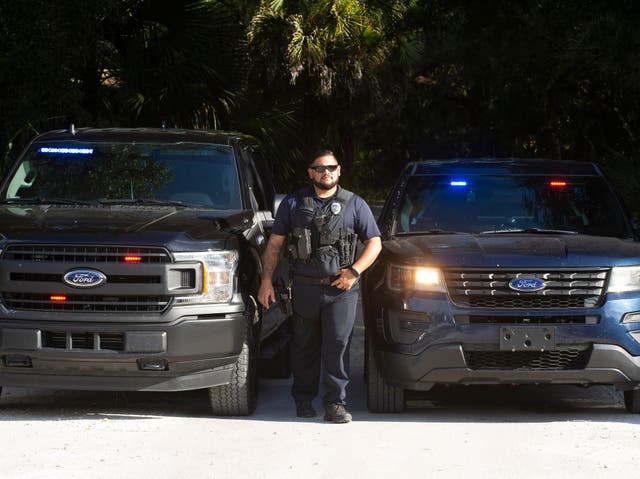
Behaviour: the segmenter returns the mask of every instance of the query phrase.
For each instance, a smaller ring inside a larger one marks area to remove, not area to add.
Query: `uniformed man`
[[[313,184],[286,196],[278,209],[270,238],[263,257],[263,273],[258,300],[265,307],[276,300],[272,280],[282,247],[286,244],[291,270],[293,311],[291,355],[293,375],[292,395],[295,400],[297,417],[316,417],[312,402],[318,392],[321,368],[324,388],[323,402],[325,409],[324,420],[336,423],[349,423],[353,416],[345,409],[346,389],[349,379],[349,349],[356,316],[360,276],[375,260],[381,250],[380,233],[370,208],[362,198],[338,186],[341,169],[334,154],[328,150],[321,150],[314,155],[307,171]],[[364,249],[356,259],[357,239],[364,243]]]

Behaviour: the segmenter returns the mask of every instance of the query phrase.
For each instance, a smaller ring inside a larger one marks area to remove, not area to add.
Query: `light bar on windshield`
[[[66,147],[42,147],[38,148],[38,153],[59,154],[70,154],[85,155],[89,155],[93,154],[93,148],[88,148]]]
[[[467,186],[467,181],[465,180],[454,180],[450,181],[450,186],[457,186],[455,187]]]

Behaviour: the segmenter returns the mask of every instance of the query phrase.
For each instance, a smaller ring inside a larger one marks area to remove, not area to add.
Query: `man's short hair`
[[[316,151],[315,151],[311,158],[309,165],[312,165],[315,160],[316,159],[320,157],[327,156],[333,156],[336,160],[337,162],[337,158],[335,154],[331,150],[327,149],[320,149]]]

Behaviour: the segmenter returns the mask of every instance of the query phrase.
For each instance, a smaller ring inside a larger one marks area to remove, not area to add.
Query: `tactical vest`
[[[321,206],[317,206],[312,187],[298,190],[297,197],[298,206],[292,215],[292,231],[290,235],[287,250],[291,261],[311,262],[316,266],[320,275],[335,275],[341,268],[351,265],[355,258],[357,243],[357,236],[352,229],[344,226],[344,215],[348,202],[353,198],[354,194],[347,190],[340,188],[335,196]]]

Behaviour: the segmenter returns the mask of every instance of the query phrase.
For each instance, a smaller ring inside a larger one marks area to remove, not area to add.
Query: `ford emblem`
[[[97,270],[83,269],[75,269],[66,273],[63,277],[63,281],[69,286],[77,288],[90,288],[99,286],[106,282],[107,278],[104,274]]]
[[[508,286],[513,290],[520,292],[532,292],[539,291],[545,288],[546,286],[545,282],[537,278],[530,277],[530,278],[525,277],[521,277],[509,281]]]

